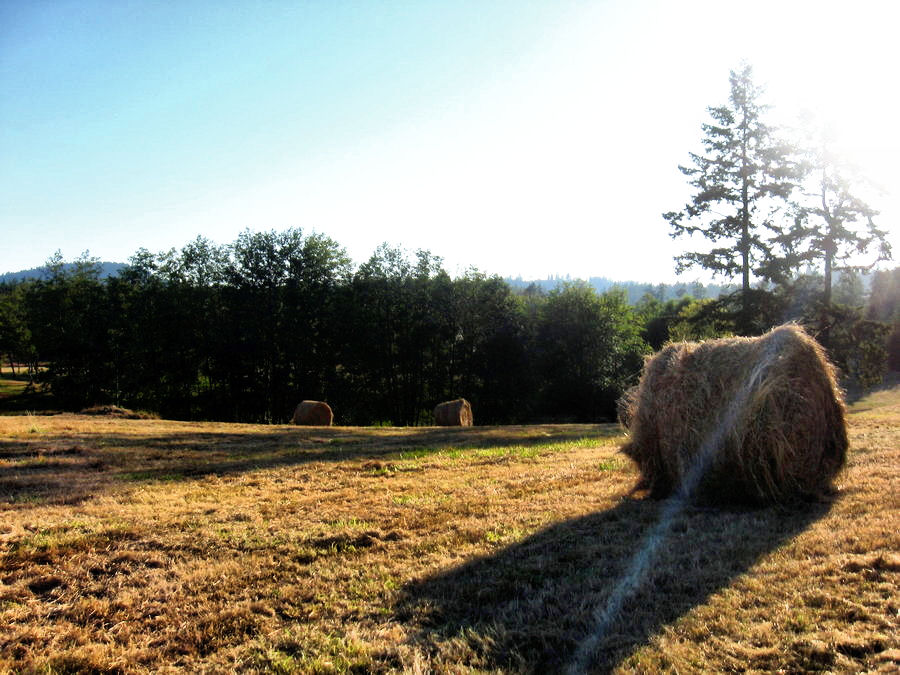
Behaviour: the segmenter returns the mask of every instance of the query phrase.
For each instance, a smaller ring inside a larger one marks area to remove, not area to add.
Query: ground
[[[299,428],[72,415],[0,417],[0,672],[130,672],[174,670],[300,672],[515,672],[894,671],[900,668],[900,492],[900,390],[894,388],[856,402],[850,416],[851,453],[834,498],[797,508],[684,508],[662,529],[657,523],[667,504],[630,495],[638,475],[618,449],[625,438],[615,425],[568,425],[434,429]]]

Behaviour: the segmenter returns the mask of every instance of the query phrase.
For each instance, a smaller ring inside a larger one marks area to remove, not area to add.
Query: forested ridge
[[[428,425],[435,403],[461,395],[473,402],[476,423],[614,420],[617,399],[639,376],[643,357],[669,340],[706,338],[734,332],[739,313],[735,295],[701,300],[687,295],[666,301],[650,292],[633,307],[616,287],[600,295],[586,283],[565,283],[548,292],[534,286],[515,291],[505,280],[474,270],[452,279],[437,256],[423,250],[411,254],[382,244],[366,263],[354,267],[341,246],[327,236],[290,229],[280,232],[244,232],[231,244],[220,246],[200,237],[179,250],[156,254],[140,249],[119,274],[102,277],[99,262],[86,256],[67,264],[58,253],[49,261],[44,277],[0,285],[0,355],[31,381],[30,390],[50,392],[53,407],[75,410],[91,405],[110,404],[151,411],[170,418],[284,423],[301,399],[329,400],[339,424]],[[832,355],[847,377],[872,385],[886,369],[891,338],[896,346],[900,275],[896,271],[875,273],[868,296],[855,275],[841,276],[832,313],[843,312],[830,333]],[[787,320],[816,320],[816,294],[822,279],[801,274],[790,284],[754,291],[757,332]]]

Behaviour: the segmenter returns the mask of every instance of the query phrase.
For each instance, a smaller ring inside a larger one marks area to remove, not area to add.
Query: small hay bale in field
[[[333,414],[332,410],[328,404],[320,401],[303,400],[296,408],[291,421],[292,424],[310,426],[331,426],[333,423]]]
[[[435,424],[439,426],[473,426],[473,418],[471,405],[466,399],[461,398],[440,403],[435,407],[434,412]]]
[[[639,386],[627,394],[619,416],[628,426],[630,442],[621,449],[638,464],[642,477],[635,489],[648,489],[653,497],[665,497],[675,492],[696,493],[701,499],[738,502],[780,502],[829,492],[834,478],[845,464],[848,444],[843,397],[836,383],[835,372],[818,343],[796,325],[784,325],[759,338],[734,338],[670,345],[646,361]]]
[[[158,415],[144,411],[135,411],[114,405],[98,405],[83,409],[78,413],[84,415],[103,416],[126,419],[158,419]]]

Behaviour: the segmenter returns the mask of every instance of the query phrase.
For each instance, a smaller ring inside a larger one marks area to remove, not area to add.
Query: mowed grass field
[[[676,515],[638,574],[621,584],[654,531],[664,504],[628,495],[637,473],[618,449],[624,437],[614,424],[443,429],[309,428],[180,422],[71,415],[0,417],[0,672],[266,671],[271,672],[560,672],[573,665],[593,672],[810,671],[897,671],[900,661],[900,389],[859,401],[850,416],[851,454],[834,499],[792,508],[687,508]],[[619,610],[598,619],[611,600]]]

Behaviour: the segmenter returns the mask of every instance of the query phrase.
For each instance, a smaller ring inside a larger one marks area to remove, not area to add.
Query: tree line
[[[218,246],[200,237],[180,250],[157,254],[139,250],[120,274],[102,279],[96,261],[86,257],[67,265],[58,254],[49,261],[44,277],[3,286],[2,352],[15,363],[30,364],[37,382],[48,385],[58,406],[71,409],[104,403],[154,411],[166,417],[257,422],[285,422],[301,399],[328,400],[340,424],[428,424],[435,403],[461,395],[473,401],[478,423],[612,419],[619,394],[635,380],[647,349],[636,314],[619,291],[599,295],[584,284],[569,284],[551,292],[529,291],[516,295],[504,280],[473,270],[453,280],[443,268],[441,259],[423,250],[410,255],[384,244],[355,271],[343,249],[328,237],[291,229],[281,232],[243,233],[230,245]]]
[[[232,244],[220,246],[200,237],[179,250],[155,254],[140,249],[119,274],[103,278],[98,261],[85,256],[68,265],[58,253],[50,259],[41,278],[0,285],[0,357],[30,373],[34,388],[49,389],[54,406],[76,410],[101,403],[155,412],[167,418],[284,423],[302,398],[328,400],[340,424],[428,425],[435,403],[462,395],[473,402],[477,423],[605,421],[615,419],[617,399],[637,381],[644,356],[671,340],[707,338],[736,333],[746,317],[745,298],[740,292],[701,300],[688,295],[665,301],[651,292],[631,306],[620,288],[599,294],[585,282],[565,283],[548,292],[534,285],[515,292],[505,280],[473,270],[452,279],[439,258],[424,250],[411,254],[384,244],[355,270],[342,247],[326,236],[293,230],[243,233]],[[900,316],[900,270],[877,272],[867,293],[857,275],[843,274],[834,290],[833,310],[842,317],[831,330],[831,354],[845,374],[866,385],[876,382],[889,364],[897,368]],[[815,327],[823,284],[820,275],[797,275],[792,282],[770,290],[758,289],[753,312],[757,334],[792,317]]]

